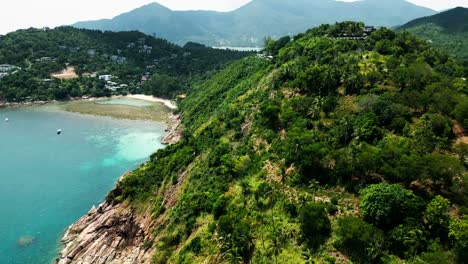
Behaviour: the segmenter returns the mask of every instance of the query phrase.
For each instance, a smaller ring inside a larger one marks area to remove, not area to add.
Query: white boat
[[[5,118],[5,122],[9,122],[9,119],[7,118]]]
[[[62,129],[58,129],[57,131],[57,135],[60,135],[62,133]]]

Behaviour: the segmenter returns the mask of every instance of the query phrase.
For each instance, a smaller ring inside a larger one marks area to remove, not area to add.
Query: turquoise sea
[[[53,106],[0,109],[0,264],[49,264],[57,255],[60,245],[59,241],[66,228],[88,211],[92,206],[100,203],[114,186],[117,179],[125,172],[134,169],[147,160],[150,154],[163,147],[160,142],[165,127],[154,122],[120,120],[104,117],[96,117],[64,112]],[[64,130],[60,136],[55,132],[59,129]],[[4,122],[7,117],[10,122]]]

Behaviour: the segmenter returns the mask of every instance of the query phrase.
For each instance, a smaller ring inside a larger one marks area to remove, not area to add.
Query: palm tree
[[[310,189],[313,193],[313,203],[315,203],[316,196],[316,192],[319,187],[319,182],[317,180],[313,179],[310,182],[309,187],[308,185],[309,191]]]

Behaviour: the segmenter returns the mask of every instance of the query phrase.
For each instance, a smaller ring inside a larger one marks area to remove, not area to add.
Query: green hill
[[[432,45],[458,57],[468,59],[468,48],[466,44],[468,41],[468,8],[457,7],[459,8],[452,9],[433,16],[425,17],[414,20],[400,27],[399,30],[405,30],[425,40],[429,41]]]
[[[178,93],[186,91],[193,83],[202,79],[223,67],[226,63],[248,55],[250,53],[225,50],[218,50],[191,43],[183,47],[172,44],[165,40],[155,38],[136,31],[118,33],[76,29],[71,27],[61,27],[56,29],[34,29],[20,30],[0,37],[0,63],[20,67],[0,79],[0,101],[8,101],[13,102],[62,99],[73,97],[111,95],[111,90],[104,88],[107,83],[89,75],[113,75],[113,81],[127,86],[119,92],[143,92],[159,96],[172,98]],[[51,78],[51,74],[62,71],[68,66],[73,67],[79,78],[68,80],[62,80],[55,78]],[[161,80],[165,80],[165,86],[153,86]],[[150,79],[146,84],[141,85],[142,80]]]
[[[193,11],[173,11],[156,3],[150,4],[110,19],[75,23],[74,27],[115,31],[130,30],[136,30],[160,37],[182,45],[189,41],[202,43],[213,46],[263,46],[263,37],[268,36],[277,38],[302,32],[311,27],[326,23],[334,23],[338,21],[363,21],[367,24],[377,26],[397,26],[415,18],[435,14],[433,10],[418,6],[403,0],[368,0],[353,2],[346,2],[331,0],[296,0],[292,1],[274,0],[254,0],[244,6],[231,12]]]
[[[269,43],[265,52],[274,58],[269,60],[260,56],[239,60],[201,85],[195,87],[180,104],[184,130],[182,141],[152,155],[150,162],[123,179],[107,199],[114,203],[130,202],[137,212],[151,212],[151,240],[145,241],[144,246],[154,254],[153,263],[350,263],[402,263],[414,261],[424,263],[466,263],[467,239],[467,145],[451,131],[455,125],[458,129],[468,128],[468,97],[467,68],[409,34],[380,29],[363,40],[332,39],[339,32],[360,33],[361,24],[345,23],[331,26],[325,25],[296,36]]]

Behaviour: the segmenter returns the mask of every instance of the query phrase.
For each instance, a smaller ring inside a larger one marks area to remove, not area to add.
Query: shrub
[[[354,260],[359,263],[370,261],[368,262],[374,263],[380,256],[381,250],[380,246],[383,241],[383,234],[380,230],[358,218],[354,217],[346,217],[342,218],[339,218],[337,222],[338,227],[336,231],[337,239],[334,244],[337,248],[346,253]]]
[[[414,220],[410,220],[405,223],[400,225],[392,230],[389,234],[389,239],[391,252],[401,257],[410,258],[417,254],[421,252],[425,249],[427,242],[426,235],[423,228],[419,223]]]
[[[455,246],[457,253],[458,263],[468,263],[468,216],[465,215],[462,219],[451,221],[449,229],[450,230],[449,235],[454,241]]]
[[[360,208],[365,221],[371,223],[384,230],[389,230],[403,222],[404,219],[410,216],[414,216],[418,214],[422,206],[422,201],[410,191],[405,189],[397,184],[380,183],[382,184],[371,185],[361,191],[361,199]]]
[[[331,225],[324,204],[320,203],[314,204],[306,204],[302,209],[300,217],[301,221],[301,229],[303,238],[309,247],[316,248],[320,245],[324,243],[329,236],[331,231]]]
[[[427,206],[424,215],[423,219],[426,226],[431,233],[432,236],[442,238],[440,239],[446,240],[448,233],[448,229],[450,218],[448,214],[448,210],[450,209],[450,202],[446,199],[440,196],[436,196]]]
[[[249,263],[253,252],[254,247],[253,240],[251,233],[252,228],[249,221],[243,219],[238,215],[224,215],[219,218],[217,228],[218,233],[221,246],[221,250],[224,258],[242,259],[245,263]]]

